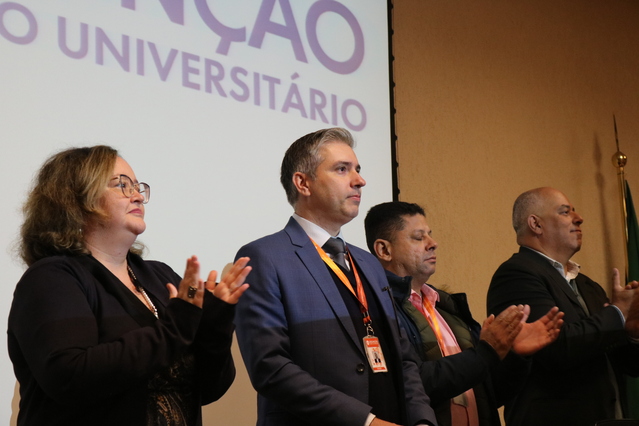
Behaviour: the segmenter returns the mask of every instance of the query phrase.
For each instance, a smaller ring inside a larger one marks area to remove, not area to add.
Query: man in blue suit
[[[352,149],[353,141],[348,131],[338,128],[317,131],[300,138],[289,147],[282,162],[281,181],[295,213],[283,230],[250,243],[239,250],[237,257],[250,256],[253,269],[248,279],[252,286],[237,305],[236,318],[238,342],[253,385],[258,393],[258,425],[342,425],[347,426],[436,425],[435,417],[424,392],[415,360],[410,355],[409,343],[400,334],[390,295],[384,291],[386,280],[382,267],[372,255],[352,245],[344,245],[341,227],[358,215],[362,188],[366,182],[359,174],[360,166]]]

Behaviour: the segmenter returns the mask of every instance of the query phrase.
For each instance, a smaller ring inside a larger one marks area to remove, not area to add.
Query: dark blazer
[[[203,310],[179,299],[169,299],[166,283],[178,285],[181,279],[169,266],[158,262],[144,261],[136,255],[129,255],[129,262],[136,276],[154,302],[160,313],[159,321],[115,276],[91,256],[52,256],[34,263],[24,274],[16,288],[8,322],[8,350],[20,388],[20,409],[17,425],[141,425],[146,425],[147,389],[149,378],[159,371],[164,371],[188,349],[195,355],[195,373],[191,383],[195,406],[183,408],[194,413],[197,424],[201,424],[200,405],[214,401],[224,394],[234,379],[235,371],[231,354],[233,307],[207,293]]]
[[[363,426],[371,408],[368,404],[368,387],[369,365],[351,317],[330,273],[306,233],[292,217],[284,230],[250,243],[239,250],[237,257],[250,256],[253,269],[247,279],[251,286],[238,303],[235,319],[239,345],[253,385],[258,393],[258,425],[334,425]],[[347,245],[359,270],[370,284],[379,304],[389,323],[394,345],[400,348],[401,360],[390,368],[403,372],[405,398],[408,420],[406,424],[411,426],[422,420],[435,424],[435,417],[421,383],[415,360],[409,356],[410,344],[399,336],[390,295],[381,289],[386,285],[383,268],[372,255],[356,247]]]
[[[512,304],[527,304],[532,307],[529,322],[538,319],[554,306],[565,312],[564,325],[557,340],[534,355],[531,373],[522,391],[512,400],[506,403],[505,416],[508,426],[542,425],[551,426],[593,426],[596,421],[614,417],[615,392],[612,383],[608,359],[618,375],[623,372],[633,375],[639,374],[639,346],[629,343],[619,311],[613,306],[604,307],[609,301],[603,288],[583,274],[579,274],[575,281],[589,311],[589,315],[582,309],[574,293],[564,278],[544,257],[529,249],[522,247],[520,251],[499,267],[492,279],[487,298],[487,312],[496,314]],[[619,387],[623,392],[623,381]]]
[[[451,426],[450,402],[452,398],[472,388],[475,394],[480,426],[497,426],[501,425],[498,409],[506,398],[518,391],[528,371],[529,363],[523,358],[511,353],[503,361],[488,343],[479,339],[481,326],[473,319],[464,293],[451,294],[435,288],[440,298],[435,307],[452,330],[462,350],[459,354],[443,357],[435,335],[426,318],[412,304],[409,299],[411,291],[411,277],[399,277],[386,270],[386,274],[398,307],[400,321],[408,333],[408,337],[420,359],[420,372],[425,389],[431,400],[431,404],[436,413],[439,426]]]

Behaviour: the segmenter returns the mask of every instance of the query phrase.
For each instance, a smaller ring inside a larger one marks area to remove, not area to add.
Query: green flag
[[[639,280],[639,228],[637,218],[628,184],[626,180],[626,206],[628,238],[627,246],[628,264],[628,281]],[[627,398],[627,418],[639,419],[639,379],[633,378],[629,378],[626,382]]]
[[[637,218],[628,184],[626,181],[626,202],[627,218],[628,240],[627,246],[628,258],[628,281],[639,280],[639,228]]]

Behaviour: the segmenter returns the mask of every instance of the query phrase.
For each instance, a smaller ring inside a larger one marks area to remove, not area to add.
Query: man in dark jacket
[[[533,356],[531,373],[520,393],[505,405],[505,418],[509,426],[543,425],[548,426],[591,426],[601,420],[623,417],[621,404],[624,388],[621,373],[639,375],[639,329],[637,321],[639,317],[639,283],[633,282],[624,288],[620,285],[618,270],[614,271],[611,301],[601,286],[580,272],[580,266],[570,259],[580,250],[582,241],[581,225],[583,220],[566,196],[558,190],[546,187],[533,189],[520,195],[513,205],[513,224],[520,250],[498,268],[492,279],[487,298],[487,308],[490,313],[497,313],[514,303],[525,303],[531,306],[530,319],[538,318],[551,306],[558,306],[565,314],[565,325],[556,341]]]
[[[561,316],[555,308],[535,324],[525,324],[528,308],[521,305],[508,307],[499,317],[490,316],[481,327],[471,316],[465,294],[449,294],[427,284],[428,279],[435,272],[437,243],[433,239],[422,208],[416,204],[390,202],[375,206],[368,213],[365,222],[368,247],[386,269],[387,276],[398,310],[398,317],[421,361],[420,372],[425,389],[429,396],[440,426],[492,426],[500,424],[497,408],[518,389],[528,370],[528,363],[521,355],[530,355],[556,338],[561,322]]]

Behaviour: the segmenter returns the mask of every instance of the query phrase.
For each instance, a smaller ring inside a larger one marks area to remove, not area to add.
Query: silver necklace
[[[142,286],[140,286],[138,281],[131,267],[127,263],[127,267],[129,275],[135,287],[142,295],[147,303],[148,306],[152,311],[155,317],[159,319],[158,313],[157,309]]]

